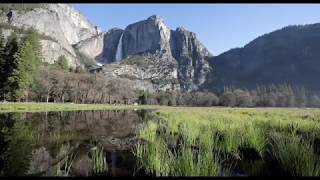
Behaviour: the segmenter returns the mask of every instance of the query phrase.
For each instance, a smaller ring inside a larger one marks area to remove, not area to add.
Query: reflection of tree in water
[[[32,129],[31,125],[27,122],[22,120],[22,118],[23,114],[19,113],[16,113],[13,118],[15,122],[13,126],[10,130],[6,132],[5,137],[5,139],[8,143],[6,149],[6,150],[3,155],[4,162],[3,175],[16,175],[14,176],[24,175],[25,173],[28,169],[31,156],[32,145],[33,143],[31,140],[32,133]]]
[[[140,122],[144,122],[153,118],[151,117],[152,115],[151,110],[145,109],[139,109],[141,110],[137,110],[136,113],[138,114]]]
[[[13,13],[11,9],[10,10],[8,14],[7,15],[9,25],[10,23],[11,25]]]
[[[7,148],[8,144],[8,143],[6,140],[5,136],[8,129],[13,127],[14,123],[14,114],[12,113],[1,113],[0,116],[0,174],[2,174],[2,172],[1,172],[4,167],[4,163],[5,159],[4,159],[3,155]]]

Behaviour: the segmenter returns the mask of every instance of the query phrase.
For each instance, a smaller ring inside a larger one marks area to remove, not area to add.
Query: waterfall
[[[120,38],[118,44],[117,48],[116,53],[115,61],[118,62],[122,59],[122,41],[123,33],[122,33]]]

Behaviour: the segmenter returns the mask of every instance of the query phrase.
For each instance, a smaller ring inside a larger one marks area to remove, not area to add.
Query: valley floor
[[[153,109],[152,113],[141,112],[139,122],[143,124],[139,129],[136,135],[142,142],[136,144],[132,151],[139,167],[148,175],[155,176],[229,176],[240,175],[257,176],[274,175],[297,176],[320,176],[320,109],[312,108],[242,108],[220,107],[175,107],[161,106],[89,104],[27,103],[1,103],[0,112],[36,112],[59,111],[94,110],[118,110]],[[123,120],[111,121],[115,123],[127,122],[130,116],[125,116]],[[98,120],[105,118],[110,114],[99,114]],[[59,134],[59,137],[72,137],[67,134]],[[86,123],[84,127],[90,126],[97,127]],[[38,137],[40,133],[32,133],[38,135],[31,138]],[[88,118],[87,123],[94,120]],[[46,136],[47,141],[50,136]]]
[[[226,107],[217,106],[209,107],[194,107],[176,106],[174,107],[170,106],[148,105],[121,105],[99,104],[84,104],[62,103],[38,103],[34,102],[26,103],[13,103],[0,103],[0,112],[35,112],[58,111],[65,111],[88,110],[103,110],[126,109],[161,109],[184,110],[199,110],[203,111],[219,109],[246,110],[244,109],[253,110],[277,110],[275,111],[288,110],[293,111],[300,110],[298,111],[305,110],[320,110],[319,108],[291,108],[293,107],[287,108],[266,107],[248,108],[242,108],[236,107],[238,108]]]
[[[146,105],[136,105],[138,106],[130,105],[121,105],[99,104],[84,104],[62,103],[0,103],[0,112],[37,112],[58,111],[67,111],[88,110],[103,110],[124,109],[153,109],[157,107],[159,108],[159,106]]]

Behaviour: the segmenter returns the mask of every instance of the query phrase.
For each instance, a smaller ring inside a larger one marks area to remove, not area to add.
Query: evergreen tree
[[[28,98],[28,91],[31,86],[32,85],[35,78],[38,74],[40,64],[41,60],[41,56],[39,38],[36,32],[34,31],[29,31],[29,32],[19,47],[17,52],[14,56],[15,62],[17,63],[17,67],[13,70],[12,76],[8,79],[12,85],[13,95],[14,99],[19,99],[24,96],[26,96],[26,101]]]
[[[176,100],[177,102],[176,98],[177,100],[176,95],[177,97],[176,93],[177,92],[170,92],[172,93],[168,92],[167,91],[167,95],[169,98],[168,106],[176,106]]]
[[[69,69],[67,60],[65,56],[63,55],[61,55],[55,63],[55,65],[56,67],[65,71],[68,71]]]
[[[9,96],[9,98],[12,94],[13,89],[13,85],[10,81],[9,79],[12,75],[15,68],[16,69],[18,65],[18,62],[17,62],[15,57],[13,56],[17,53],[19,44],[18,39],[16,32],[13,32],[8,38],[7,43],[5,47],[5,58],[4,77],[4,91],[5,97]]]
[[[14,57],[17,62],[17,68],[13,70],[12,76],[10,77],[9,78],[10,83],[12,86],[13,91],[12,94],[14,99],[17,99],[25,95],[26,93],[27,88],[31,81],[30,79],[30,75],[28,73],[29,68],[30,70],[30,66],[31,62],[28,66],[27,62],[29,61],[30,62],[33,57],[32,53],[32,49],[30,43],[26,41],[24,41],[19,47],[18,51],[17,52]]]
[[[30,49],[32,51],[31,53],[33,54],[33,58],[31,58],[29,62],[30,62],[28,67],[30,68],[29,71],[34,77],[38,76],[39,71],[39,67],[41,63],[42,59],[41,51],[41,47],[39,35],[34,29],[30,28],[29,30],[28,28],[28,33],[25,39],[25,41],[29,42],[31,46]]]
[[[148,103],[148,98],[149,94],[148,91],[143,91],[142,89],[139,94],[140,94],[139,97],[139,103],[143,105],[149,104]]]
[[[2,32],[2,30],[0,30],[0,99],[3,100],[5,96],[4,97],[5,91],[5,85],[6,87],[5,80],[6,82],[5,73],[5,65],[6,61],[5,56],[5,41],[4,36]]]

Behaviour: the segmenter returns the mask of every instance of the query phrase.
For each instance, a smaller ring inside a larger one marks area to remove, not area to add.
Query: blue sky
[[[199,40],[208,48],[210,52],[216,55],[235,47],[241,47],[257,37],[288,25],[307,24],[316,23],[320,22],[320,4],[72,4],[72,6],[80,11],[84,15],[94,24],[99,26],[103,30],[107,30],[116,27],[124,29],[129,24],[145,19],[154,14],[161,16],[169,28],[174,29],[177,27],[182,26],[191,31],[196,33]]]

